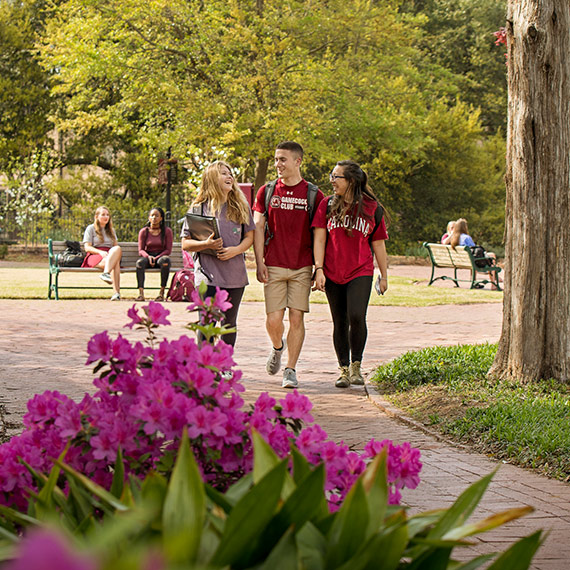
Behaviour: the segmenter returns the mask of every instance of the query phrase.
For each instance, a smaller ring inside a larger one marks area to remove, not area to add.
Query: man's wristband
[[[315,267],[315,271],[314,269],[315,272],[319,270],[319,269],[324,270],[322,266]]]

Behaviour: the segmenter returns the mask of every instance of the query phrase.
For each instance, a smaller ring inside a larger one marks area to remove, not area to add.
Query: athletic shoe
[[[113,283],[112,279],[109,273],[104,272],[100,275],[100,279],[104,281],[106,283],[112,285]]]
[[[121,299],[120,294],[118,293],[114,293],[116,294],[113,294],[110,300],[113,301],[120,301]]]
[[[282,349],[275,349],[273,346],[266,364],[266,370],[268,374],[273,375],[277,374],[280,369],[281,364],[281,360],[286,344],[285,339],[282,339]]]
[[[341,388],[345,388],[350,386],[349,367],[347,366],[340,366],[339,368],[341,372],[341,373],[340,377],[336,380],[335,385],[337,387]]]
[[[282,388],[298,388],[298,383],[295,370],[291,368],[285,368],[283,374]]]
[[[358,362],[352,362],[350,366],[350,370],[349,375],[350,379],[350,383],[354,385],[364,385],[364,379],[361,372],[361,363],[357,361]]]

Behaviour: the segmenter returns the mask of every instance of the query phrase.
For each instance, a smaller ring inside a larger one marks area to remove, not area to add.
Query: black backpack
[[[80,243],[76,241],[65,240],[66,250],[63,252],[57,255],[57,265],[61,267],[81,267],[86,254],[82,252]]]
[[[265,232],[266,237],[265,244],[266,246],[273,237],[273,233],[270,229],[268,223],[268,214],[270,202],[278,181],[277,179],[267,183],[265,187],[265,217],[266,215]],[[308,186],[307,195],[307,208],[309,215],[309,221],[312,222],[314,214],[316,198],[318,191],[318,187],[314,184],[310,182],[307,182]]]

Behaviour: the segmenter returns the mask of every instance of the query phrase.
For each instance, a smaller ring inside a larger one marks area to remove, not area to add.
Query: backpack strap
[[[307,200],[307,207],[309,214],[309,219],[311,223],[313,219],[315,211],[315,206],[316,198],[318,191],[318,187],[314,184],[308,181]]]
[[[269,242],[273,237],[273,233],[270,228],[268,223],[269,217],[269,205],[277,183],[277,179],[269,182],[265,186],[264,192],[265,204],[265,241],[264,245],[267,246]]]

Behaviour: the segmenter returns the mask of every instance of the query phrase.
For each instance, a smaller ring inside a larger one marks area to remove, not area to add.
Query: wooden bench
[[[495,265],[487,264],[483,266],[476,265],[476,261],[486,260],[489,258],[474,258],[472,251],[468,246],[458,246],[454,248],[450,245],[424,242],[423,245],[428,251],[430,257],[432,270],[429,285],[438,280],[451,279],[459,288],[459,281],[465,281],[471,283],[470,289],[476,288],[480,284],[493,283],[488,279],[477,279],[477,273],[494,273],[496,277],[497,287],[500,290],[498,275],[503,269]],[[454,276],[443,275],[435,277],[435,268],[454,268]],[[465,269],[471,271],[471,279],[459,279],[457,275],[458,269]]]
[[[62,273],[74,272],[75,273],[92,273],[101,274],[101,270],[94,268],[70,267],[62,267],[57,264],[57,256],[66,250],[66,246],[65,241],[55,241],[48,238],[49,276],[48,299],[52,299],[52,292],[57,300],[59,299],[59,289],[109,289],[109,285],[77,286],[64,286],[59,284],[59,275]],[[136,262],[139,257],[137,242],[118,242],[122,250],[121,267],[121,273],[129,273],[136,272]],[[171,262],[171,272],[174,273],[184,267],[181,245],[180,241],[173,243],[172,252],[170,256]],[[160,272],[160,268],[148,268],[145,272]],[[121,286],[121,289],[137,289],[137,287],[125,287]],[[159,289],[159,287],[149,287],[145,286],[145,289]]]

